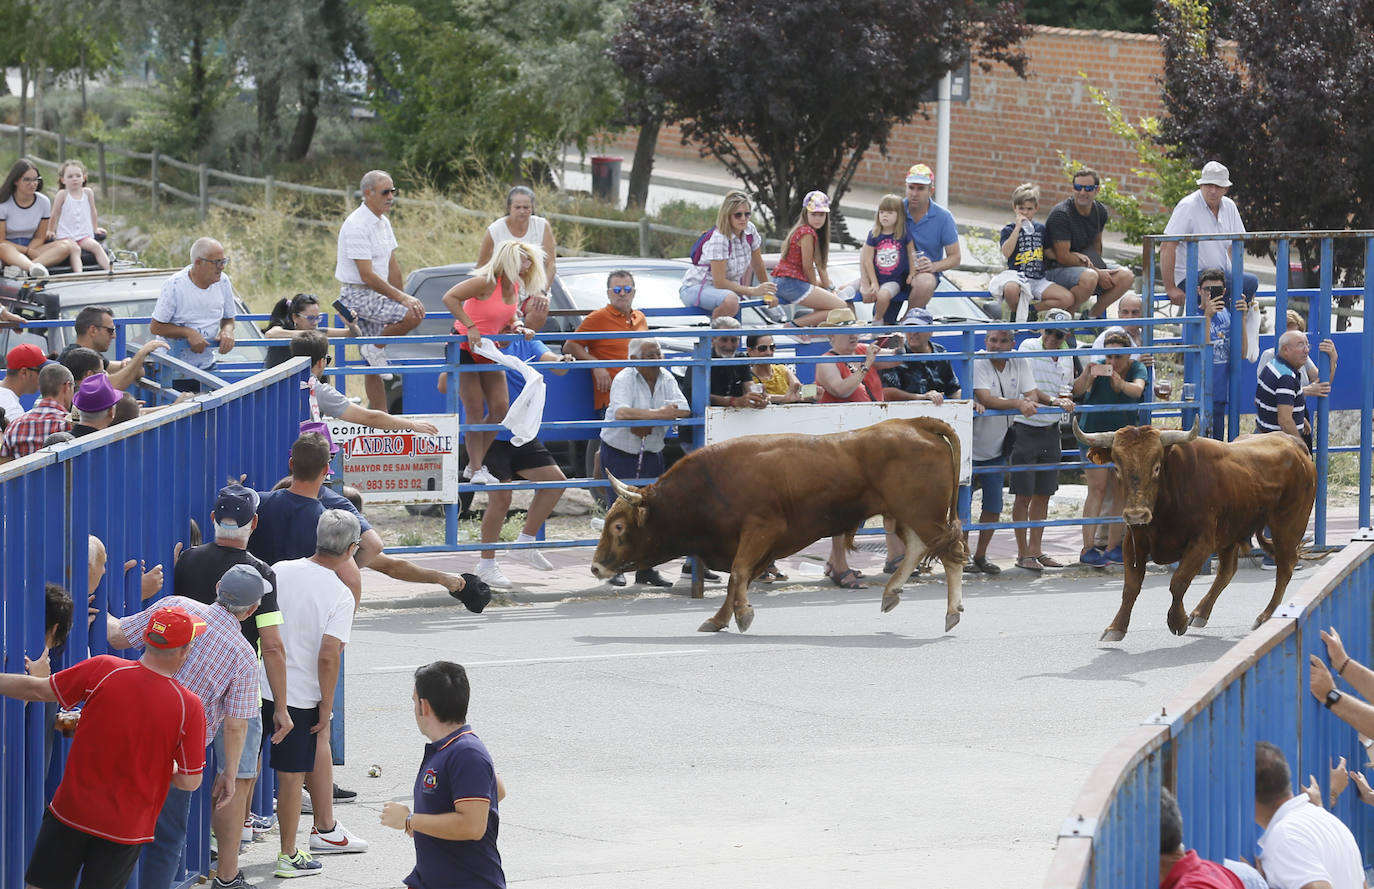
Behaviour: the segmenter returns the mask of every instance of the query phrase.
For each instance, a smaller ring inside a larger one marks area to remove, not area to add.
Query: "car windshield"
[[[706,326],[709,322],[709,316],[684,307],[678,295],[685,265],[680,269],[673,267],[646,269],[630,268],[634,276],[636,289],[633,307],[646,313],[651,328]],[[559,279],[577,309],[587,312],[593,311],[606,305],[606,272],[565,274],[560,272]],[[653,310],[668,310],[664,314]]]

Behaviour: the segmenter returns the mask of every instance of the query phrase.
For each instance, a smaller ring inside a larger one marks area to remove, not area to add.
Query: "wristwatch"
[[[1324,705],[1327,709],[1331,709],[1343,696],[1341,692],[1334,688],[1326,694],[1324,701]]]

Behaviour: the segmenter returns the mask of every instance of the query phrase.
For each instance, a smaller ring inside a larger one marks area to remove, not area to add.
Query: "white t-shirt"
[[[168,278],[163,285],[151,316],[155,321],[188,327],[197,331],[208,341],[218,340],[221,319],[235,319],[237,312],[235,294],[229,276],[221,272],[220,279],[203,290],[188,277],[193,265],[189,265]],[[169,338],[171,355],[197,368],[208,368],[214,364],[218,356],[217,348],[212,344],[199,354],[192,351],[186,339]]]
[[[1056,398],[1063,389],[1072,385],[1075,376],[1072,356],[1054,356],[1046,354],[1041,336],[1022,341],[1018,349],[1033,373],[1034,387],[1050,398]],[[1012,422],[1033,426],[1051,426],[1060,422],[1061,413],[1054,410],[1039,410],[1033,417],[1016,416]]]
[[[672,403],[684,411],[690,408],[675,379],[667,367],[660,368],[652,391],[643,376],[636,368],[627,368],[613,377],[605,419],[609,421],[617,419],[616,412],[623,407],[638,409],[656,409]],[[653,426],[647,436],[641,438],[633,433],[630,427],[612,427],[602,429],[600,436],[607,444],[623,452],[637,454],[642,443],[645,452],[654,453],[662,452],[668,426]]]
[[[0,409],[3,409],[7,423],[12,423],[18,420],[25,412],[16,394],[6,386],[0,386]]]
[[[281,633],[286,654],[287,705],[298,708],[313,708],[322,701],[318,672],[318,659],[322,637],[328,635],[344,643],[348,642],[355,606],[352,594],[334,572],[307,558],[278,562],[272,566],[277,578],[278,607],[282,617]],[[260,666],[260,685],[264,699],[273,700],[264,667]]]
[[[390,221],[385,215],[377,216],[363,203],[346,218],[339,231],[335,278],[342,283],[362,286],[363,282],[355,260],[371,260],[373,270],[380,278],[387,279],[391,257],[398,245]]]
[[[487,230],[493,241],[493,248],[506,241],[515,240],[542,248],[548,224],[546,219],[536,215],[531,215],[525,235],[517,237],[511,232],[508,226],[506,217],[502,217],[490,224]]]
[[[736,283],[742,282],[750,268],[754,250],[761,247],[762,239],[754,225],[749,222],[742,237],[728,238],[718,230],[714,230],[703,246],[701,252],[701,263],[690,267],[684,275],[682,287],[694,287],[703,284],[711,285],[710,261],[723,259],[726,263],[726,279]]]
[[[17,238],[32,238],[42,221],[49,218],[51,214],[51,203],[49,198],[41,193],[36,193],[34,203],[23,209],[16,203],[13,195],[0,205],[0,220],[5,226],[5,239],[10,240]]]
[[[991,360],[974,360],[973,365],[973,390],[985,389],[994,397],[1014,399],[1020,398],[1035,389],[1033,372],[1024,359],[1016,358],[1010,353],[1000,353],[1008,356],[1002,370],[998,371]],[[1001,456],[1003,444],[1014,417],[1008,415],[998,416],[975,415],[973,423],[973,443],[972,458],[976,460],[991,460]]]
[[[1305,794],[1300,793],[1283,804],[1277,811],[1259,841],[1261,867],[1272,889],[1298,889],[1312,882],[1326,881],[1335,889],[1364,889],[1364,875],[1361,853],[1352,833],[1340,819],[1326,810],[1312,804]]]
[[[1223,196],[1216,216],[1207,206],[1200,189],[1183,198],[1174,209],[1164,233],[1168,235],[1244,233],[1246,229],[1235,204],[1230,198]],[[1218,267],[1230,273],[1231,242],[1227,240],[1198,241],[1198,272],[1210,267]],[[1187,260],[1186,243],[1178,243],[1174,269],[1175,284],[1183,282],[1186,276]]]

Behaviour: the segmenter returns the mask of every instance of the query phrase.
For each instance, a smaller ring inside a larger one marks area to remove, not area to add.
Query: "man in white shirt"
[[[1360,850],[1350,830],[1335,815],[1312,803],[1305,793],[1293,794],[1289,767],[1282,751],[1273,744],[1261,741],[1255,747],[1255,820],[1264,831],[1259,840],[1261,869],[1271,889],[1362,889],[1366,886]]]
[[[1040,337],[1024,340],[1018,351],[1032,371],[1034,382],[1034,395],[1026,394],[1039,404],[1058,410],[1036,410],[1036,413],[1013,418],[1014,441],[1009,460],[1010,465],[1050,464],[1051,468],[1011,473],[1010,488],[1013,494],[1013,522],[1042,521],[1047,517],[1049,499],[1057,490],[1059,482],[1058,464],[1062,457],[1059,425],[1062,414],[1072,412],[1074,403],[1069,395],[1075,375],[1073,358],[1043,354],[1065,348],[1066,328],[1046,328]],[[1015,528],[1018,550],[1017,566],[1037,573],[1046,568],[1061,568],[1064,563],[1042,552],[1043,527]],[[1064,309],[1051,309],[1042,320],[1049,322],[1067,322],[1073,319]]]
[[[379,169],[365,173],[359,184],[363,202],[346,219],[339,230],[335,276],[340,283],[340,301],[357,316],[356,322],[363,335],[368,337],[405,335],[415,329],[425,316],[425,308],[419,299],[404,292],[402,272],[395,254],[397,243],[388,215],[398,192],[389,174]],[[364,378],[369,408],[386,411],[384,384],[379,375],[369,375]],[[374,366],[385,365],[385,347],[369,344],[361,347],[362,357]]]
[[[278,773],[277,807],[281,834],[281,849],[274,874],[278,877],[305,876],[320,869],[313,854],[366,851],[367,843],[352,834],[333,818],[333,770],[329,728],[342,650],[349,638],[355,607],[353,595],[335,572],[348,564],[362,541],[358,519],[346,510],[330,509],[321,514],[317,524],[315,554],[308,558],[280,561],[271,566],[277,578],[278,607],[282,616],[282,637],[286,652],[286,701],[274,701],[264,669],[260,675],[264,725],[272,724],[275,707],[286,706],[294,724],[285,738],[271,745],[270,764]],[[296,847],[303,782],[311,794],[314,821],[307,853]]]
[[[1023,359],[1005,357],[1000,359],[976,360],[973,367],[973,388],[975,401],[986,410],[1015,410],[1025,417],[1034,416],[1038,409],[1038,395],[1035,389],[1033,372]],[[1007,415],[977,415],[973,421],[972,461],[975,468],[1001,463],[1004,458],[1004,447],[1014,417]],[[1004,472],[974,474],[973,487],[982,491],[980,523],[986,524],[1001,520]],[[976,550],[965,572],[998,575],[1002,568],[987,560],[987,552],[994,530],[984,529],[979,532]],[[1009,353],[1013,347],[1012,331],[990,330],[985,337],[985,353]]]
[[[194,242],[190,252],[191,264],[169,277],[164,283],[152,314],[151,333],[171,343],[171,355],[197,368],[207,369],[213,366],[219,354],[227,354],[235,347],[234,327],[237,310],[235,293],[229,278],[224,272],[229,262],[222,245],[212,238],[204,237]]]
[[[1196,182],[1200,188],[1182,199],[1174,208],[1164,233],[1170,235],[1243,234],[1246,230],[1235,203],[1226,195],[1231,185],[1228,168],[1216,161],[1208,161]],[[1174,305],[1182,306],[1185,300],[1186,248],[1180,249],[1182,242],[1168,241],[1160,244],[1160,269],[1166,292]],[[1198,242],[1197,272],[1210,267],[1218,267],[1226,271],[1228,284],[1231,277],[1231,240],[1205,240]],[[1242,293],[1247,300],[1253,300],[1258,287],[1258,280],[1253,274],[1243,273]]]

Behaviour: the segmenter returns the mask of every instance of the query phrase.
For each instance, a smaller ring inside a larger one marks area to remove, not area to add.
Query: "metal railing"
[[[61,654],[54,657],[54,671],[109,649],[99,619],[89,632],[84,618],[88,578],[88,533],[100,537],[108,553],[106,575],[94,591],[93,605],[102,613],[123,616],[141,609],[140,570],[123,571],[127,559],[164,565],[166,591],[173,592],[173,550],[176,543],[189,543],[188,519],[195,518],[205,529],[215,493],[229,479],[245,475],[247,485],[267,490],[276,481],[305,414],[305,398],[300,385],[307,371],[305,359],[296,360],[161,411],[0,466],[0,599],[3,603],[3,671],[22,674],[26,655],[36,658],[44,649],[44,582],[59,583],[74,595],[76,618]],[[6,754],[0,761],[0,884],[22,886],[25,862],[71,742],[58,739],[50,773],[44,761],[45,740],[53,728],[45,722],[43,707],[6,699],[0,705],[0,733]],[[209,780],[205,781],[193,809],[187,859],[192,877],[206,873],[209,861]]]

